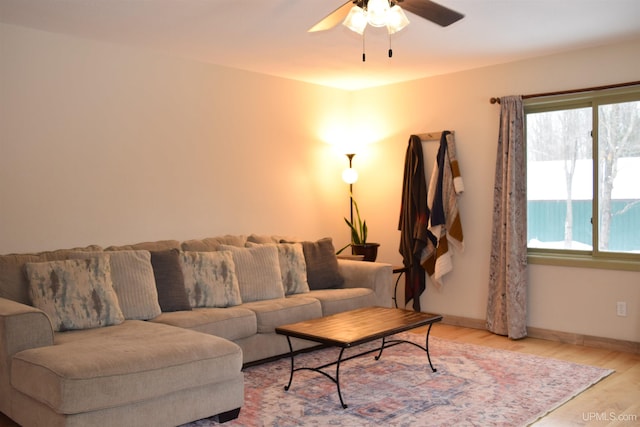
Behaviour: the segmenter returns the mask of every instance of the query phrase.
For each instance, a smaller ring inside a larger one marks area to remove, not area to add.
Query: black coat
[[[406,154],[401,208],[398,228],[401,232],[400,253],[403,257],[403,264],[407,269],[405,283],[405,304],[413,299],[413,309],[420,312],[420,296],[425,289],[426,281],[425,272],[420,263],[421,252],[426,246],[430,234],[427,229],[430,213],[427,203],[427,186],[425,176],[424,161],[421,141],[419,137],[411,134]]]

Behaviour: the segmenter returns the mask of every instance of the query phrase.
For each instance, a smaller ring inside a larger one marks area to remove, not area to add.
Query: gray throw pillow
[[[94,328],[120,324],[125,320],[119,305],[118,300],[112,285],[110,264],[108,254],[85,259],[78,259],[32,263],[25,263],[25,270],[29,281],[30,293],[34,306],[45,312],[51,320],[54,331],[63,331]]]
[[[187,296],[184,284],[184,280],[179,258],[180,253],[178,249],[172,249],[163,251],[151,251],[151,258],[158,296],[158,302],[163,312],[190,310],[192,309]]]
[[[63,260],[68,258],[68,253],[75,251],[92,251],[90,252],[102,251],[102,247],[95,245],[91,245],[83,248],[61,249],[30,254],[14,254],[0,255],[0,297],[5,298],[28,305],[33,305],[29,295],[29,284],[24,272],[26,262],[39,262]]]
[[[110,261],[112,283],[125,319],[138,320],[148,320],[156,317],[161,313],[151,259],[150,252],[145,250],[124,250],[108,252]],[[74,252],[68,255],[70,259],[87,259],[103,253],[89,252]]]
[[[192,307],[225,307],[237,305],[242,303],[236,271],[232,253],[228,251],[206,252],[195,252],[187,251],[181,253],[180,260],[184,278],[185,289]]]
[[[331,238],[327,237],[314,242],[310,241],[303,241],[302,243],[306,264],[308,285],[311,290],[338,288],[342,288],[344,284],[344,279],[339,272],[337,259]]]

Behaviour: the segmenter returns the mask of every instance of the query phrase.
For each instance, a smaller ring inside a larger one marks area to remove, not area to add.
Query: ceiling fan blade
[[[353,6],[353,2],[354,1],[350,0],[332,12],[308,30],[308,32],[314,32],[327,30],[333,28],[344,20]]]
[[[402,8],[423,18],[433,22],[443,27],[445,27],[463,18],[464,15],[445,7],[430,0],[400,0],[400,5]]]

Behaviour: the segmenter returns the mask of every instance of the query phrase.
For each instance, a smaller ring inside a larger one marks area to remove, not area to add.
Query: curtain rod
[[[593,91],[600,90],[612,89],[631,86],[640,85],[640,81],[631,82],[616,84],[585,88],[560,91],[543,93],[523,95],[522,96],[523,99],[538,97],[552,96],[557,95],[571,94],[576,93]],[[500,97],[493,97],[489,99],[491,104],[500,104]]]

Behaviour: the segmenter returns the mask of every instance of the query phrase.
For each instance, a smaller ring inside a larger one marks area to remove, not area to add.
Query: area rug
[[[347,409],[341,407],[335,383],[319,373],[305,370],[295,372],[290,390],[283,390],[289,379],[290,362],[288,358],[245,369],[245,402],[238,418],[223,425],[228,426],[469,426],[524,426],[530,424],[612,373],[610,370],[531,355],[450,341],[431,336],[429,344],[432,361],[437,372],[431,371],[425,352],[411,344],[402,344],[384,350],[381,360],[375,361],[374,353],[344,362],[340,369],[341,390]],[[337,359],[339,349],[324,349],[296,356],[296,366],[318,366]],[[217,426],[217,418],[213,417],[185,425],[191,427]],[[404,332],[396,337],[425,345],[423,336]],[[347,350],[353,354],[362,351],[366,345]],[[335,367],[330,367],[328,372],[335,376]]]

